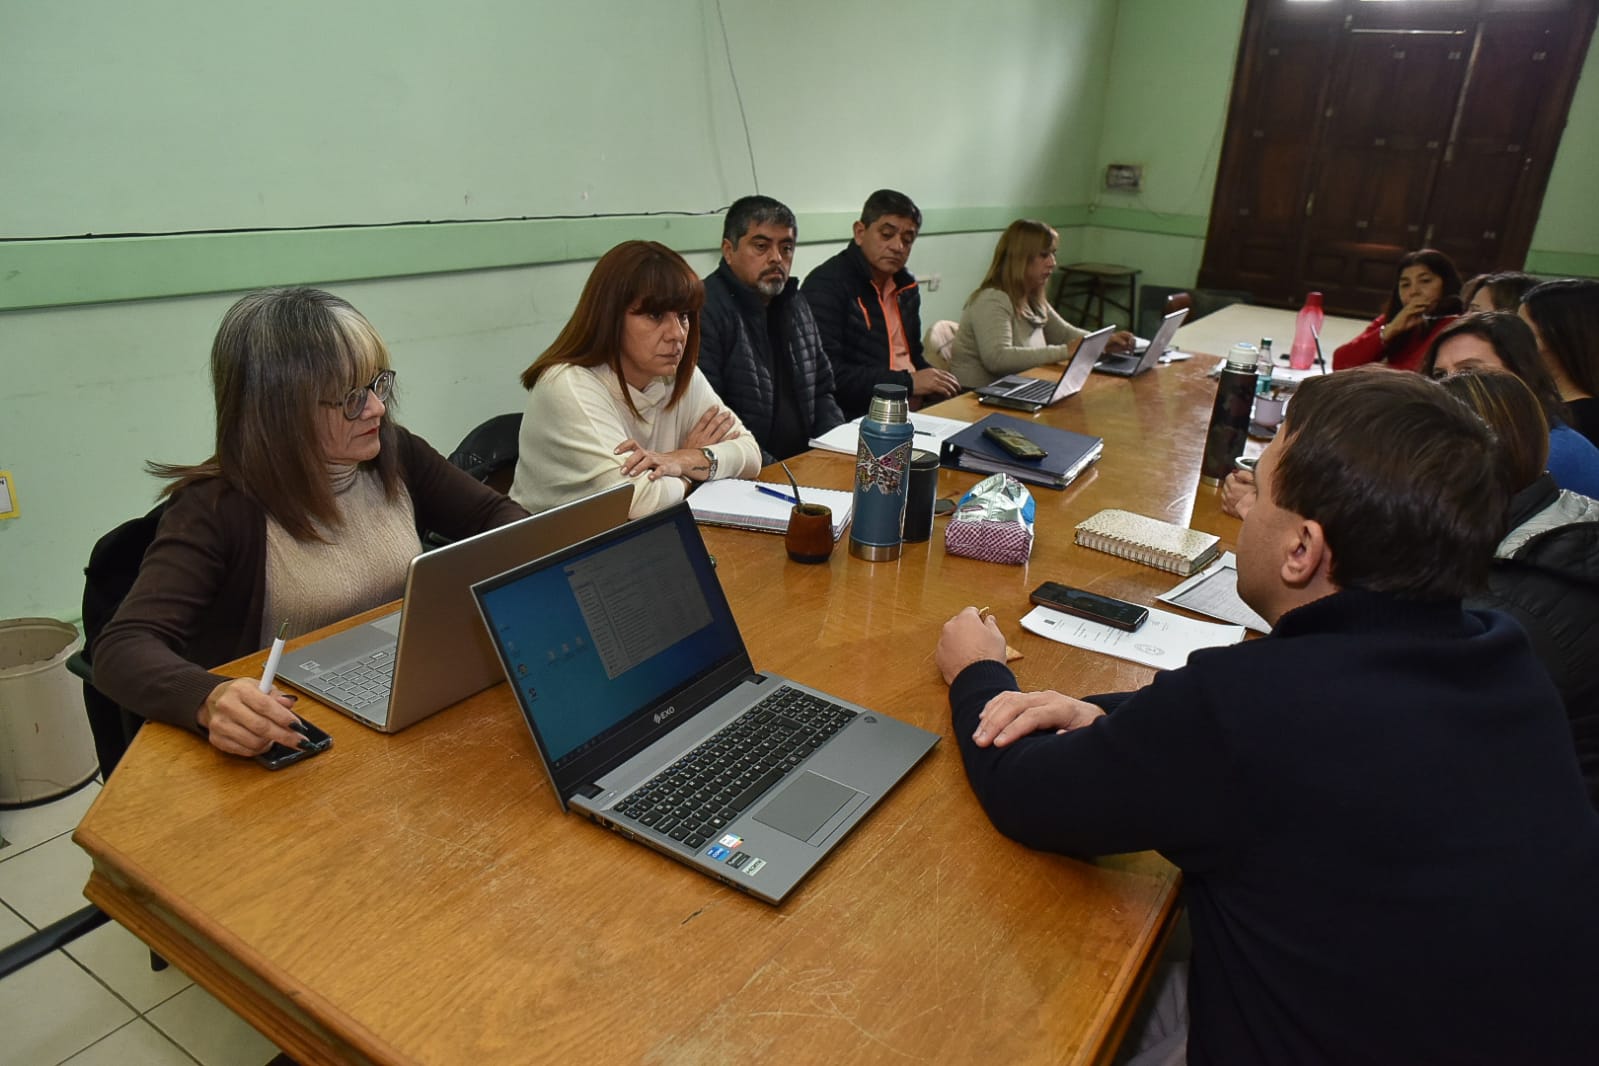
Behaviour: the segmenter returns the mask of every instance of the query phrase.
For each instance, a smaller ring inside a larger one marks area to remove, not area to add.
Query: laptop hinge
[[[605,790],[593,782],[580,786],[575,789],[576,794],[588,799],[592,799],[602,794]]]
[[[759,684],[763,683],[767,680],[767,676],[762,674],[752,672],[746,679],[747,682],[752,683]]]

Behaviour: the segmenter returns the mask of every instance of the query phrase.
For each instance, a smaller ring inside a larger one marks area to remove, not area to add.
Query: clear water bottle
[[[1219,485],[1233,467],[1235,461],[1243,452],[1246,445],[1257,380],[1256,370],[1258,351],[1253,344],[1242,342],[1232,346],[1219,379],[1216,398],[1207,432],[1201,467],[1201,477],[1206,484]]]
[[[1270,337],[1261,339],[1259,353],[1256,365],[1256,395],[1268,397],[1273,393],[1272,377],[1275,367],[1272,349],[1273,341]]]
[[[872,562],[898,559],[903,547],[902,533],[910,476],[913,428],[908,419],[908,390],[902,385],[879,384],[875,387],[869,410],[862,422],[858,448],[849,548],[852,555]]]
[[[1290,355],[1290,367],[1297,370],[1310,369],[1317,359],[1317,339],[1324,323],[1323,295],[1319,292],[1310,292],[1296,318],[1295,333]]]

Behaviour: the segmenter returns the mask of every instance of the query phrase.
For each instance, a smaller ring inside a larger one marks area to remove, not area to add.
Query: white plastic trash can
[[[98,758],[83,703],[81,682],[68,671],[66,661],[83,645],[76,627],[53,619],[25,618],[0,621],[0,808],[27,805],[62,796],[87,783],[98,773]]]

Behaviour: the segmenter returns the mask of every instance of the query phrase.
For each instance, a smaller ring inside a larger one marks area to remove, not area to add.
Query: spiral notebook
[[[1219,540],[1217,536],[1119,509],[1105,509],[1076,525],[1075,537],[1077,544],[1184,576],[1190,575],[1210,562],[1219,553]]]
[[[760,489],[755,481],[738,479],[723,479],[704,482],[686,499],[697,522],[781,534],[786,532],[793,505],[790,486],[779,483],[763,483]],[[807,503],[827,505],[832,510],[831,525],[834,542],[838,541],[850,519],[853,505],[853,492],[801,486],[801,498]]]

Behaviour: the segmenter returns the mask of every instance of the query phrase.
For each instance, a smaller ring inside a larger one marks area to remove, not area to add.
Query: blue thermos
[[[858,449],[849,548],[852,555],[872,562],[898,559],[903,548],[902,529],[908,494],[913,432],[908,416],[908,389],[903,385],[880,384],[875,387],[869,410],[861,424]]]

